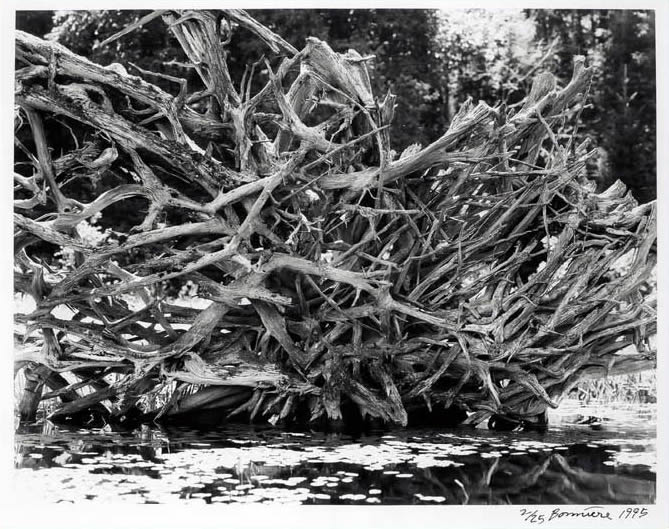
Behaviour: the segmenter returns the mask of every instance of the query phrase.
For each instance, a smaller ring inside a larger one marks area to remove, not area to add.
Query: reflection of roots
[[[570,465],[567,457],[554,453],[541,456],[519,456],[512,458],[495,458],[473,470],[474,465],[468,465],[456,473],[433,469],[421,470],[425,480],[433,484],[433,490],[424,494],[444,495],[450,503],[462,497],[459,486],[453,482],[454,476],[463,484],[468,496],[468,504],[569,504],[590,503],[613,504],[646,504],[655,502],[656,486],[653,480],[587,471]]]
[[[609,504],[643,504],[654,503],[656,494],[655,478],[632,477],[595,471],[589,472],[569,463],[569,458],[556,453],[546,453],[508,458],[480,459],[475,463],[468,463],[462,467],[435,467],[410,469],[420,486],[401,480],[384,483],[384,502],[401,503],[416,501],[411,499],[417,486],[424,497],[444,497],[447,504],[581,504],[586,503]],[[600,465],[605,453],[598,450],[588,451],[588,457],[593,464]],[[299,475],[302,468],[307,473],[311,468],[307,465],[301,465],[291,470],[291,474]],[[378,485],[378,478],[370,478],[370,483],[360,483],[362,489]],[[324,476],[334,472],[338,467],[325,465],[321,471]],[[286,471],[276,473],[276,467],[273,476],[287,477]]]

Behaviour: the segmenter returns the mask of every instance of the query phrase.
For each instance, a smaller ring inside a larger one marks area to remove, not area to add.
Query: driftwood
[[[404,426],[415,416],[457,409],[466,423],[477,424],[492,417],[491,426],[537,421],[583,378],[654,368],[656,356],[648,341],[656,330],[655,297],[647,282],[655,265],[656,203],[638,205],[620,182],[596,195],[585,176],[594,151],[575,143],[575,128],[593,72],[577,56],[571,82],[561,87],[549,72],[538,75],[527,99],[511,108],[465,103],[444,135],[428,146],[411,145],[398,156],[390,147],[390,130],[396,98],[389,93],[379,100],[372,93],[365,59],[351,50],[343,56],[313,37],[300,52],[240,10],[155,12],[168,24],[205,86],[196,92],[175,76],[176,96],[152,84],[150,71],[131,75],[122,65],[99,66],[58,45],[19,31],[16,38],[15,289],[34,298],[36,309],[16,316],[16,365],[30,380],[20,406],[23,418],[33,417],[40,396],[62,400],[52,417],[65,416],[102,405],[114,421],[138,410],[155,418],[182,415],[201,409],[220,409],[220,416],[275,423],[296,420],[326,425],[364,417]],[[226,66],[226,41],[236,26],[243,26],[265,42],[276,62],[250,66],[238,89]],[[211,302],[204,308],[177,305],[167,294],[189,282],[198,285],[198,296]],[[83,239],[78,228],[101,214],[112,236],[97,244]],[[139,196],[142,219],[132,227],[117,207]],[[73,263],[66,267],[53,258],[56,250],[71,252]],[[625,274],[611,271],[625,257],[632,259]],[[254,75],[265,75],[263,87],[252,93]],[[68,319],[54,314],[65,305],[73,315]]]

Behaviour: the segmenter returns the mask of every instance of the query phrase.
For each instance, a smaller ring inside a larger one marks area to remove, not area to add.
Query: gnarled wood
[[[137,410],[162,419],[220,407],[222,416],[279,423],[292,420],[338,423],[360,417],[406,426],[412,410],[456,407],[469,413],[468,424],[495,417],[532,422],[582,379],[654,367],[656,355],[648,340],[656,331],[656,298],[650,285],[656,260],[656,203],[638,205],[620,183],[596,195],[585,177],[586,161],[593,155],[558,133],[580,107],[594,71],[577,57],[571,82],[561,89],[550,73],[539,73],[527,99],[513,110],[466,102],[443,135],[428,146],[411,145],[398,157],[389,147],[395,97],[374,98],[366,64],[372,58],[334,52],[327,44],[311,37],[299,51],[240,10],[153,12],[167,23],[205,84],[205,92],[190,93],[184,80],[174,77],[180,92],[175,96],[151,84],[149,71],[130,76],[122,66],[101,67],[56,44],[17,31],[16,102],[25,121],[17,123],[17,165],[15,169],[16,290],[34,298],[36,310],[16,317],[17,337],[24,341],[15,363],[32,377],[20,406],[24,419],[32,419],[45,382],[63,403],[53,416],[64,416],[107,402],[112,421]],[[277,67],[264,64],[268,82],[253,95],[248,81],[232,80],[226,64],[226,43],[236,24],[248,29],[282,57]],[[56,115],[66,122],[81,147],[64,149],[46,117]],[[197,284],[199,302],[184,306],[171,299],[180,287]],[[97,242],[81,236],[102,214],[107,233]],[[81,368],[107,367],[119,377],[107,383]],[[137,197],[147,203],[145,212],[121,208]],[[52,375],[68,371],[79,373],[76,383]],[[227,160],[213,144],[235,146]],[[84,175],[92,185],[78,189],[71,183]],[[205,115],[191,106],[195,100],[206,102]],[[73,314],[66,318],[53,309],[64,306]]]

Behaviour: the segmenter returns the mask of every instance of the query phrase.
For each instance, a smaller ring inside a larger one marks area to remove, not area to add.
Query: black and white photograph
[[[3,42],[4,150],[13,175],[13,205],[6,207],[6,309],[7,465],[14,512],[2,527],[72,527],[74,514],[45,515],[54,507],[87,514],[86,527],[119,527],[115,517],[153,505],[152,514],[122,527],[174,527],[154,520],[158,513],[198,513],[219,519],[211,527],[665,527],[669,516],[661,482],[667,441],[662,425],[666,360],[658,359],[658,205],[666,163],[666,101],[659,69],[666,73],[666,6],[652,3],[526,7],[497,5],[315,6],[225,4],[69,4],[50,1],[3,10],[12,31]],[[180,527],[199,527],[204,518],[182,517]]]

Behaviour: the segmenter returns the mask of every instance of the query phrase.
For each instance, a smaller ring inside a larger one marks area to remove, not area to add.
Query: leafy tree
[[[53,11],[16,11],[16,28],[34,34],[38,36],[43,37],[50,31],[53,26]]]
[[[151,21],[119,39],[105,46],[99,46],[103,41],[129,25],[136,22],[151,11],[123,10],[79,10],[75,11],[56,11],[53,16],[53,27],[46,38],[59,42],[74,52],[102,65],[108,65],[115,62],[125,65],[132,63],[145,70],[182,77],[193,83],[197,82],[197,77],[191,69],[180,66],[185,63],[185,56],[172,34],[165,29],[165,24],[158,20]],[[174,90],[178,86],[164,79],[153,78],[150,80],[165,89]]]
[[[448,94],[450,116],[469,97],[495,104],[501,101],[516,102],[526,94],[532,80],[531,74],[540,66],[544,49],[535,43],[535,20],[520,10],[498,10],[466,9],[442,11],[439,15],[439,29],[436,42],[438,56],[442,63],[443,84]]]
[[[584,129],[591,132],[597,141],[608,153],[610,180],[619,178],[631,188],[638,199],[645,202],[656,198],[656,143],[655,20],[654,11],[624,10],[531,10],[537,24],[537,38],[545,43],[557,38],[558,44],[548,64],[565,83],[571,77],[571,58],[575,55],[586,55],[589,63],[596,70],[590,90],[592,106],[583,113]]]

